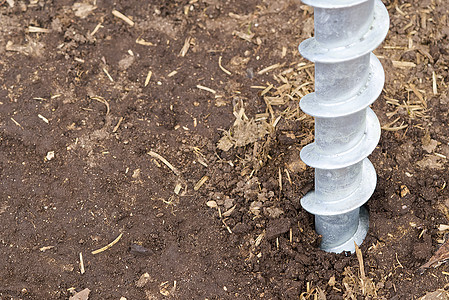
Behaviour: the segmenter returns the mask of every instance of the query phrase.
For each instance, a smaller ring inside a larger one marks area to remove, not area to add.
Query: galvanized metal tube
[[[302,42],[299,47],[300,54],[315,63],[315,92],[303,97],[300,104],[304,112],[315,117],[315,142],[304,147],[301,153],[301,159],[308,165],[315,168],[315,190],[310,192],[300,200],[304,209],[315,215],[315,227],[318,234],[322,235],[321,249],[330,252],[355,251],[354,242],[360,245],[365,238],[368,228],[368,214],[362,206],[371,197],[376,185],[376,171],[367,157],[375,148],[380,138],[380,124],[375,114],[369,107],[377,98],[382,90],[384,82],[384,71],[378,59],[371,53],[383,40],[388,32],[389,24],[388,12],[380,0],[303,0],[304,3],[314,7],[315,37]]]

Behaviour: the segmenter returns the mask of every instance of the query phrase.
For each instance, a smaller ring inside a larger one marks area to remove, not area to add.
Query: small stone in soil
[[[153,254],[153,252],[149,249],[137,244],[132,244],[129,249],[129,250],[132,254],[139,255],[144,255],[144,256]]]
[[[282,234],[288,232],[290,228],[290,222],[288,219],[284,218],[279,218],[281,219],[275,219],[270,221],[266,230],[266,239],[269,240],[278,237]]]

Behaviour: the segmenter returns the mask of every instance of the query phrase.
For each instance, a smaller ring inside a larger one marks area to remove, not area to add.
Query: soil
[[[446,122],[448,115],[448,2],[441,0],[384,1],[391,18],[390,32],[384,43],[375,51],[384,66],[387,76],[384,92],[373,106],[384,128],[379,145],[370,157],[378,173],[377,189],[369,202],[370,230],[362,246],[364,277],[356,254],[329,254],[318,249],[319,237],[314,232],[313,217],[300,207],[300,198],[313,187],[313,171],[299,160],[299,149],[313,141],[313,119],[303,114],[297,106],[302,95],[313,91],[313,66],[296,51],[299,42],[313,35],[313,10],[296,0],[233,1],[205,0],[89,1],[9,0],[0,2],[0,299],[65,299],[87,288],[91,299],[288,299],[416,299],[431,291],[448,289],[449,265],[420,270],[444,241],[449,215],[448,175],[449,133]],[[115,241],[114,245],[96,254],[91,253]]]

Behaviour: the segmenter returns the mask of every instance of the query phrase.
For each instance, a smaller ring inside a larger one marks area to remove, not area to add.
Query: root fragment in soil
[[[218,62],[220,69],[228,75],[232,75],[232,74],[229,70],[225,69],[222,65],[222,56],[220,56]]]
[[[110,111],[110,107],[108,101],[106,100],[102,97],[98,96],[93,96],[95,97],[89,97],[92,99],[104,104],[106,107],[106,116],[109,115]]]

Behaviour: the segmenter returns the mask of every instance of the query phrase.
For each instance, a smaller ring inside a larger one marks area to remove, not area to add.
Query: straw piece
[[[200,89],[210,92],[214,94],[216,94],[216,91],[212,89],[201,85],[200,85],[195,86],[199,89]]]
[[[146,87],[148,85],[152,75],[152,71],[150,70],[147,75],[144,86]]]
[[[120,233],[120,235],[113,241],[107,245],[97,250],[90,252],[94,255],[102,252],[110,248],[118,242],[121,238],[123,234],[124,233]]]
[[[119,18],[128,24],[128,25],[133,26],[134,26],[134,22],[128,17],[124,15],[120,12],[114,9],[113,11],[112,9],[112,14],[117,17]]]

